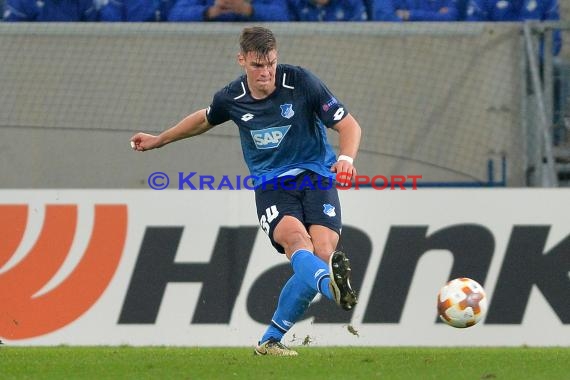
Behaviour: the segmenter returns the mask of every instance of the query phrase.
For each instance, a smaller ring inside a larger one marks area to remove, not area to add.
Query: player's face
[[[275,78],[277,63],[277,50],[272,50],[265,56],[260,56],[254,52],[249,52],[245,55],[240,53],[238,57],[238,62],[245,70],[247,78],[247,82],[252,95],[257,98],[263,98],[272,93],[275,89]]]

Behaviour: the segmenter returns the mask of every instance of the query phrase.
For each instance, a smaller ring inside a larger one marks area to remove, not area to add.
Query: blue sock
[[[264,342],[270,339],[280,341],[285,333],[300,319],[317,293],[316,291],[302,281],[298,275],[293,274],[281,290],[277,308],[272,318],[270,325],[261,339],[260,343]]]
[[[329,286],[330,281],[328,265],[308,250],[301,249],[294,252],[291,258],[291,264],[296,275],[298,275],[301,280],[315,290],[332,300],[334,299],[330,291]]]

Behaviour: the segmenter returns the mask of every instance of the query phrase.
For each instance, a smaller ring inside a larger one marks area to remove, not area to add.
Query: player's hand
[[[340,160],[331,166],[330,171],[338,175],[342,173],[343,175],[343,181],[350,180],[351,183],[356,176],[358,172],[352,163],[346,160]],[[340,182],[341,186],[343,185],[343,182]]]
[[[161,145],[159,137],[154,135],[143,133],[137,133],[130,139],[131,149],[138,151],[144,151],[159,148]]]

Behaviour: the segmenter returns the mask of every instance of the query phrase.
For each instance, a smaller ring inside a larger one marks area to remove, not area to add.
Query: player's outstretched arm
[[[331,167],[331,171],[337,173],[348,173],[352,178],[358,174],[353,164],[353,160],[356,159],[361,139],[361,129],[358,123],[352,115],[348,114],[346,117],[332,127],[339,133],[339,152],[338,161]]]
[[[145,133],[137,133],[130,139],[132,149],[139,151],[144,151],[159,148],[172,142],[198,135],[203,133],[212,128],[213,126],[209,124],[206,118],[206,109],[201,109],[187,116],[174,126],[166,130],[158,135],[154,135]]]

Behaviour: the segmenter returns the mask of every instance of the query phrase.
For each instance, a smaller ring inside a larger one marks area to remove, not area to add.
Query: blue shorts
[[[273,238],[273,232],[275,227],[285,215],[293,216],[302,222],[307,229],[312,225],[319,225],[327,227],[336,232],[340,235],[342,225],[341,218],[341,209],[337,190],[333,178],[323,177],[315,173],[307,171],[294,177],[288,176],[267,182],[255,189],[255,194],[258,218],[261,227],[268,236],[272,244],[280,253],[284,253],[284,248],[275,242]]]

